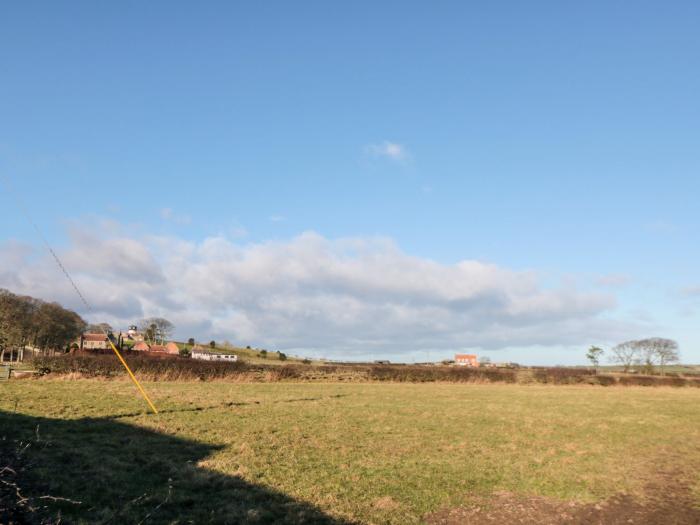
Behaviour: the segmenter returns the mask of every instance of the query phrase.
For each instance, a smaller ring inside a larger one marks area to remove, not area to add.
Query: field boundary
[[[679,375],[651,376],[616,373],[612,374],[601,374],[592,369],[568,368],[498,369],[444,366],[396,365],[308,365],[294,364],[278,365],[252,364],[244,362],[227,363],[191,360],[183,358],[157,359],[141,356],[126,356],[127,363],[141,379],[153,381],[210,381],[219,380],[237,382],[337,382],[342,383],[365,382],[422,383],[484,383],[570,385],[670,387],[700,387],[700,378]],[[33,364],[39,377],[44,376],[68,378],[118,378],[126,375],[124,370],[116,360],[108,356],[66,355],[34,358]]]

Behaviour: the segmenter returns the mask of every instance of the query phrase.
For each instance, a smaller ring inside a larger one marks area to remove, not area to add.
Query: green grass
[[[678,468],[681,476],[700,465],[700,388],[620,388],[504,385],[276,383],[269,384],[203,383],[151,383],[144,385],[163,413],[148,416],[132,385],[125,381],[78,380],[25,380],[0,385],[0,438],[34,443],[25,454],[35,465],[33,484],[50,494],[88,502],[90,507],[62,505],[65,515],[139,522],[150,511],[155,512],[148,522],[210,521],[214,507],[220,520],[254,522],[348,520],[366,523],[416,523],[427,513],[463,502],[467,497],[499,490],[587,501],[600,500],[620,491],[642,493],[644,482],[661,466]],[[688,474],[697,490],[698,474]]]

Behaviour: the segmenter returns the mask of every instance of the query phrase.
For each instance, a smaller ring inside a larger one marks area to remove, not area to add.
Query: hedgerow
[[[700,379],[694,377],[597,374],[593,369],[555,367],[517,370],[506,369],[439,366],[348,364],[312,366],[303,364],[270,365],[241,362],[222,362],[202,361],[176,356],[146,356],[135,353],[127,353],[125,359],[135,374],[144,379],[158,381],[224,380],[274,382],[279,381],[357,381],[423,383],[430,382],[469,383],[534,383],[558,385],[645,386],[700,387]],[[40,375],[78,375],[84,377],[114,378],[125,374],[124,368],[114,356],[106,355],[68,355],[34,358],[34,366]]]

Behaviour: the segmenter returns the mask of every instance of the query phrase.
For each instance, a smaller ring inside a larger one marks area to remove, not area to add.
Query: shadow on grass
[[[222,447],[187,440],[134,426],[108,418],[67,420],[40,418],[0,411],[0,523],[114,523],[289,523],[347,524],[351,522],[330,517],[314,506],[291,498],[270,488],[248,482],[239,477],[223,475],[197,466],[198,462]]]

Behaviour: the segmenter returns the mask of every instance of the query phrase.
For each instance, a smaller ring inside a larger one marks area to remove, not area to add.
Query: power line
[[[65,276],[80,299],[90,313],[94,313],[94,310],[80,290],[76,283],[67,270],[56,253],[51,246],[41,230],[32,218],[28,208],[25,204],[7,176],[2,175],[2,179],[6,188],[14,195],[17,206],[36,232],[60,269]],[[154,413],[158,413],[156,408],[122,356],[115,345],[110,335],[102,325],[100,327],[112,349],[136,386]]]

